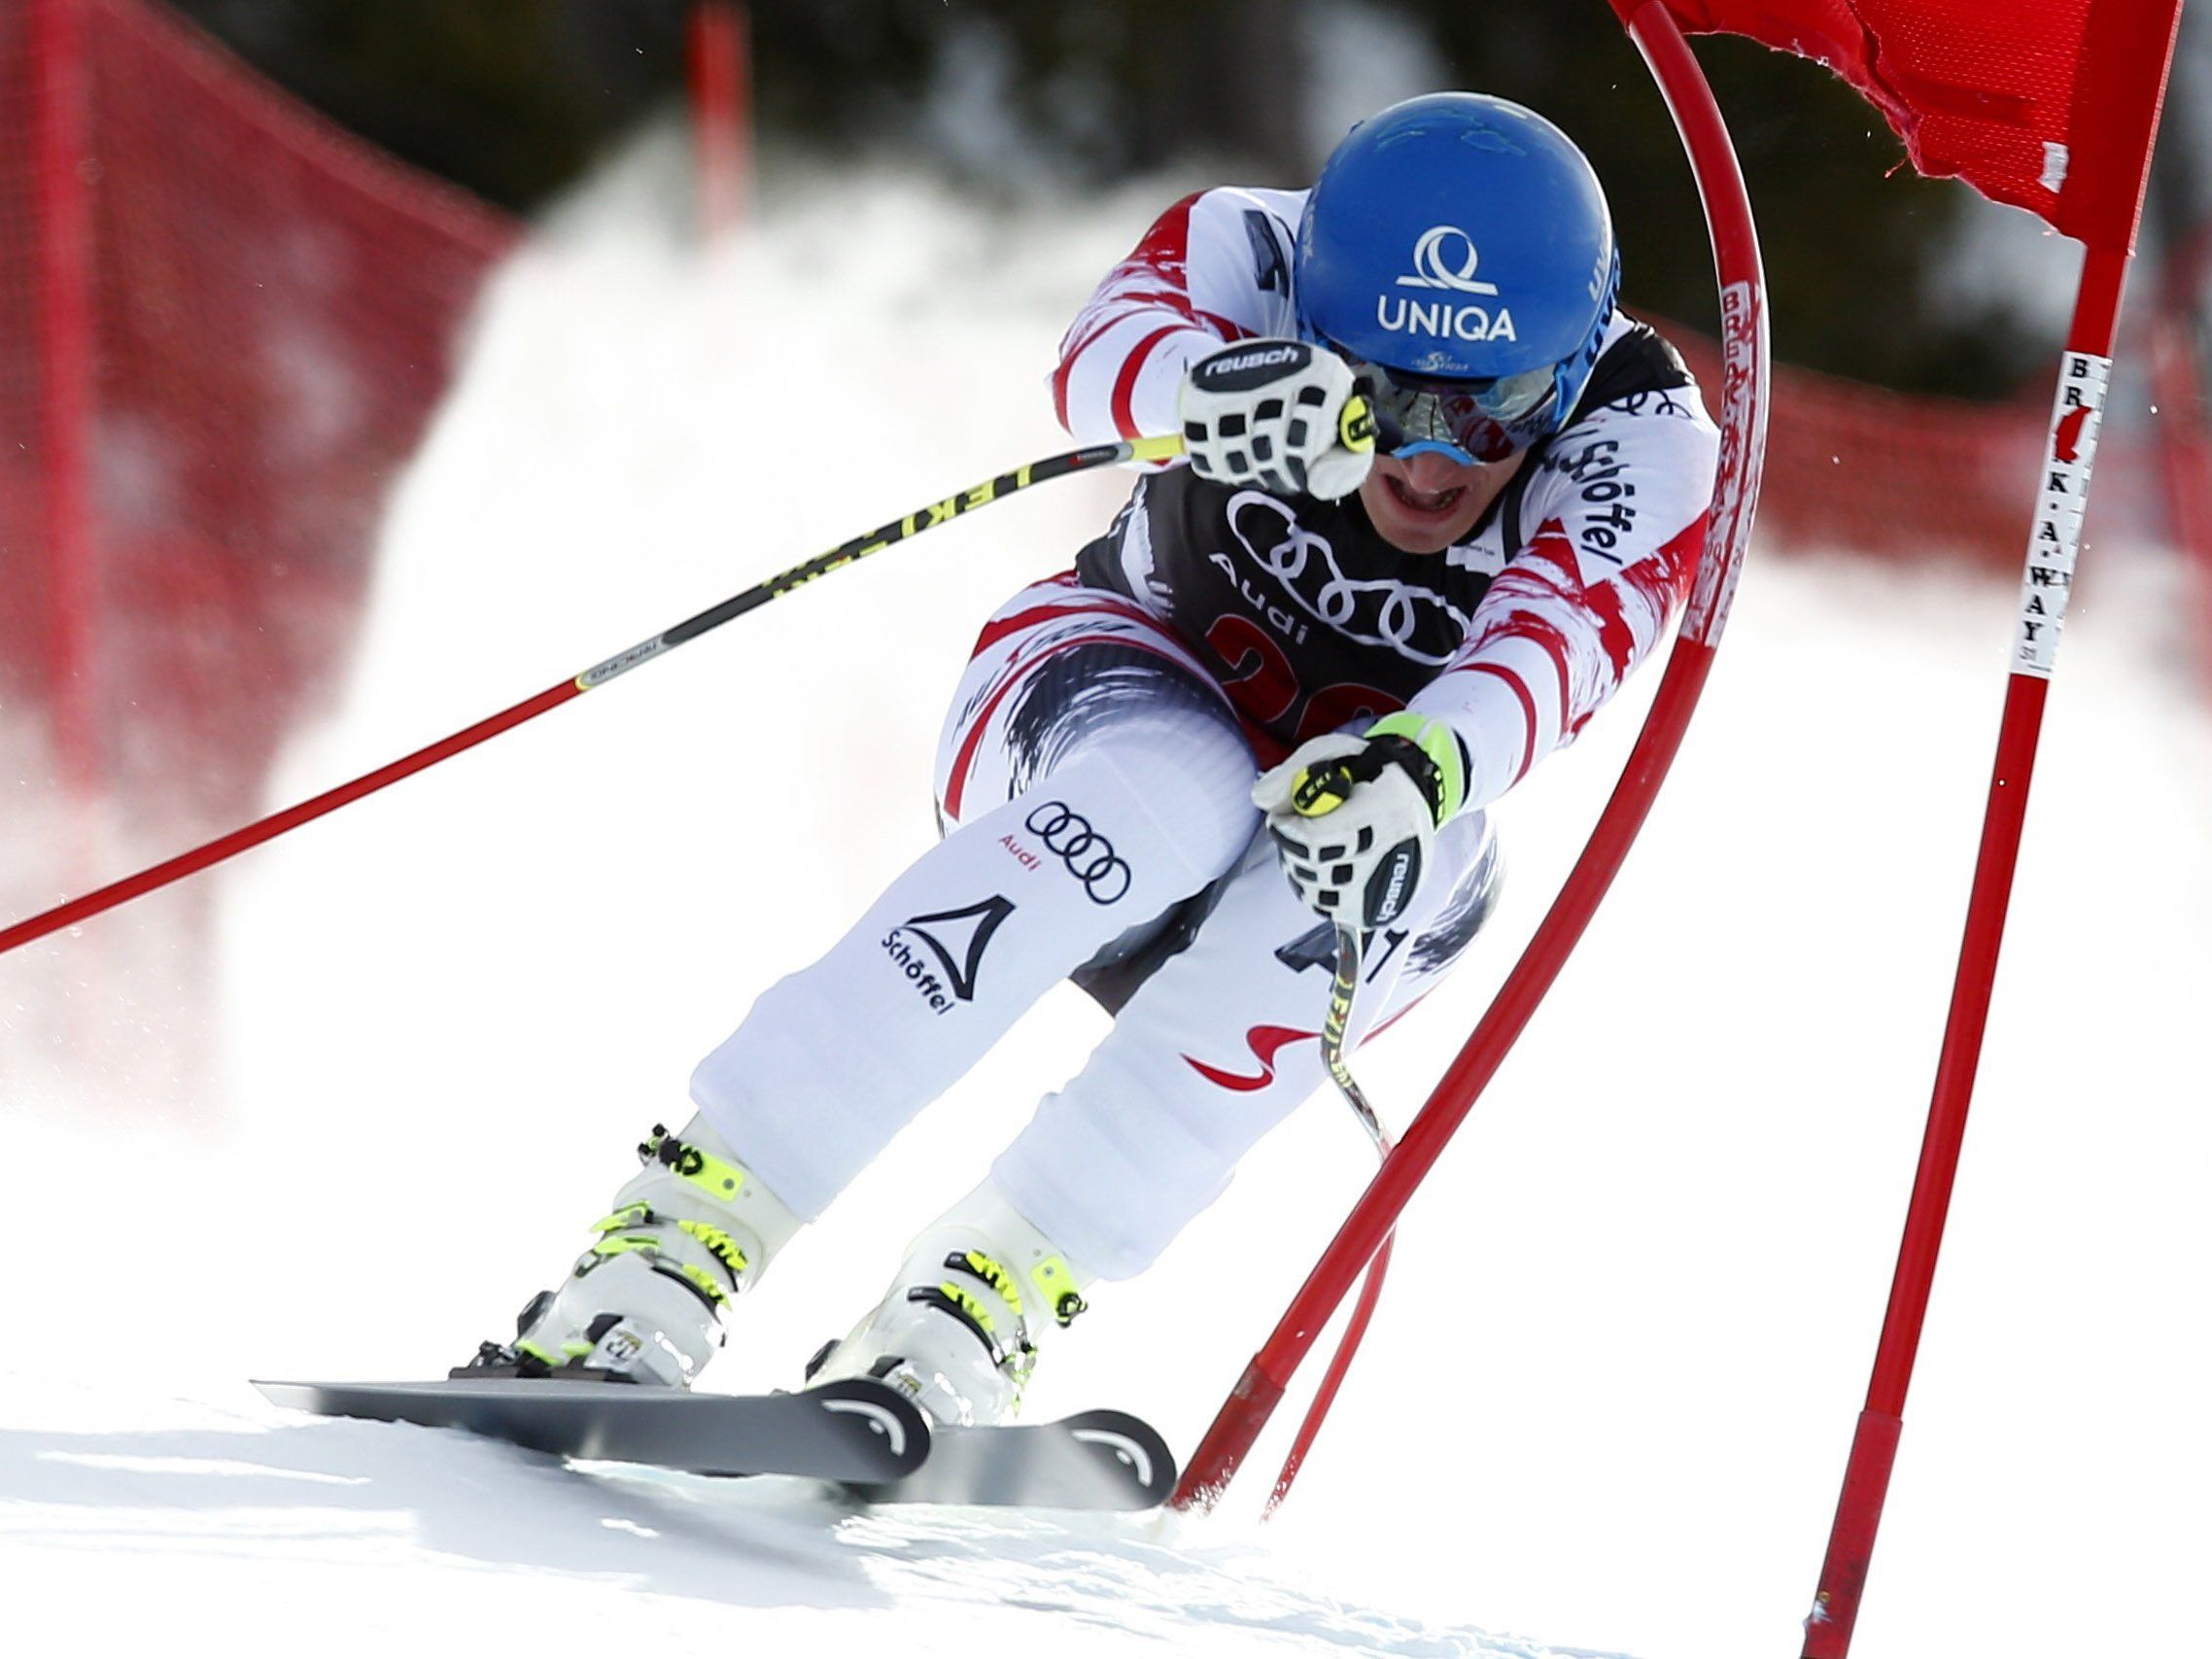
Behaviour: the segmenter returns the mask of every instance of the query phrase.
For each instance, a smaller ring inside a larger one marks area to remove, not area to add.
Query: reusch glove
[[[1301,900],[1324,916],[1365,932],[1385,926],[1407,911],[1422,877],[1437,828],[1458,812],[1466,797],[1466,760],[1457,737],[1442,723],[1404,711],[1374,722],[1364,738],[1338,733],[1311,740],[1256,781],[1251,798],[1262,811],[1292,886]]]
[[[1198,361],[1191,368],[1178,397],[1186,449],[1193,472],[1216,482],[1254,485],[1278,495],[1305,495],[1331,501],[1357,489],[1367,475],[1374,458],[1375,427],[1366,399],[1360,396],[1350,368],[1332,354],[1296,339],[1256,339],[1228,346]]]

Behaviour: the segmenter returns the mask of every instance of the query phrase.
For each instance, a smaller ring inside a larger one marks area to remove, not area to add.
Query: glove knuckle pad
[[[1216,481],[1255,483],[1271,492],[1339,498],[1363,482],[1371,457],[1349,446],[1342,433],[1354,388],[1350,370],[1339,359],[1299,340],[1263,339],[1227,346],[1197,362],[1189,372],[1182,395],[1186,446],[1197,475]]]

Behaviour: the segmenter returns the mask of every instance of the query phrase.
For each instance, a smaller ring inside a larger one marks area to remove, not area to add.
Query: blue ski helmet
[[[1594,366],[1618,288],[1618,259],[1607,205],[1596,175],[1574,143],[1541,116],[1501,97],[1446,91],[1402,101],[1357,124],[1331,154],[1308,197],[1298,233],[1296,290],[1300,327],[1308,338],[1331,346],[1369,378],[1386,429],[1397,427],[1400,455],[1431,447],[1467,460],[1499,460],[1558,430],[1571,413]]]

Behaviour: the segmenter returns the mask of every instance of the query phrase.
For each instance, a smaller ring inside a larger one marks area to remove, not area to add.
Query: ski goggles
[[[1544,366],[1488,380],[1431,378],[1389,369],[1339,352],[1365,389],[1380,430],[1382,453],[1405,457],[1433,450],[1467,463],[1495,463],[1525,449],[1554,430],[1558,373],[1555,366]]]

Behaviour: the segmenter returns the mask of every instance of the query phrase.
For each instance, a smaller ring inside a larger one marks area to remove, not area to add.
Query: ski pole
[[[1181,435],[1163,435],[1088,447],[1029,463],[857,536],[761,582],[544,691],[363,776],[0,931],[0,955],[190,876],[496,737],[827,573],[1036,484],[1112,465],[1171,460],[1184,451]]]
[[[1331,1405],[1366,1331],[1381,1293],[1395,1234],[1385,1236],[1368,1266],[1361,1293],[1336,1350],[1296,1434],[1262,1513],[1269,1518],[1284,1501]],[[1345,1054],[1346,1035],[1361,970],[1363,946],[1359,930],[1340,922],[1335,927],[1336,966],[1320,1043],[1323,1058],[1341,1094],[1368,1133],[1380,1157],[1386,1158],[1394,1143],[1349,1069]]]

